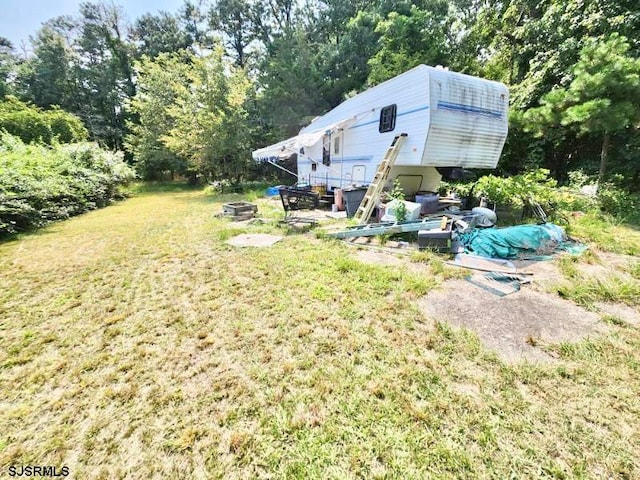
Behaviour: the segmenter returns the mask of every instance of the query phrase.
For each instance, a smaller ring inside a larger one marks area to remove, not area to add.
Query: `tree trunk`
[[[605,131],[603,141],[601,152],[601,158],[599,174],[598,181],[598,185],[602,184],[606,172],[607,164],[607,159],[609,147],[610,140],[610,136],[609,132]]]

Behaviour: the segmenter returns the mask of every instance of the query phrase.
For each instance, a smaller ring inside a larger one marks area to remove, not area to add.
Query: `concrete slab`
[[[283,236],[278,236],[266,234],[261,234],[241,234],[229,239],[226,243],[233,246],[240,247],[269,247],[282,240]]]
[[[510,362],[525,360],[536,362],[553,361],[552,357],[539,347],[543,345],[561,342],[574,342],[591,335],[603,333],[609,329],[601,322],[598,314],[587,310],[557,296],[539,292],[527,287],[509,296],[499,297],[476,287],[463,280],[451,280],[446,282],[438,289],[431,292],[419,301],[419,307],[428,318],[475,331],[486,346],[494,351],[504,360]]]

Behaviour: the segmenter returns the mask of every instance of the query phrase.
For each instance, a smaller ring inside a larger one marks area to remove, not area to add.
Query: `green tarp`
[[[565,249],[566,235],[563,228],[554,224],[548,223],[541,225],[522,225],[502,228],[474,229],[467,233],[460,234],[459,239],[465,248],[465,252],[489,258],[520,258],[524,256],[532,256],[547,255],[559,249]]]

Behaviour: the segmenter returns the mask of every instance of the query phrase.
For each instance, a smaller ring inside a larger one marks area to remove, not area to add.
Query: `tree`
[[[137,54],[138,58],[144,55],[153,58],[162,53],[171,53],[186,49],[193,44],[193,40],[181,23],[178,17],[167,12],[162,11],[155,15],[148,13],[137,19],[131,31],[130,37],[136,45]]]
[[[446,32],[447,27],[446,23],[448,8],[447,2],[440,0],[431,0],[427,8],[421,8],[413,4],[406,13],[390,12],[385,19],[379,23],[376,30],[380,35],[380,43],[381,47],[369,62],[371,69],[369,80],[369,84],[377,84],[401,73],[422,63],[447,65],[450,58]]]
[[[213,41],[207,20],[206,4],[204,0],[186,0],[179,14],[179,20],[183,23],[184,28],[190,39],[192,48],[195,54],[203,49],[208,49],[213,47]]]
[[[246,171],[250,155],[250,131],[247,124],[247,114],[246,105],[252,86],[243,69],[236,68],[224,59],[224,49],[219,46],[214,49],[211,54],[203,57],[193,57],[186,77],[188,84],[175,84],[175,100],[166,110],[174,126],[161,139],[168,149],[180,157],[188,159],[188,167],[193,179],[198,173],[208,180],[230,179],[238,183]]]
[[[87,131],[79,118],[72,114],[55,107],[49,110],[44,110],[29,104],[22,102],[14,96],[7,96],[0,103],[0,129],[20,138],[25,143],[37,142],[51,144],[54,139],[61,143],[71,143],[87,139]]]
[[[0,99],[11,92],[11,88],[9,84],[9,78],[14,69],[16,63],[16,59],[13,53],[13,45],[9,40],[3,37],[0,37]]]
[[[128,27],[122,9],[110,3],[82,3],[80,9],[80,18],[76,21],[79,34],[73,44],[81,59],[77,72],[78,83],[82,86],[79,94],[81,102],[78,112],[88,126],[94,137],[111,148],[122,149],[126,117],[125,102],[135,94],[132,63],[132,48],[126,41]]]
[[[159,179],[163,177],[164,172],[169,172],[171,177],[176,173],[182,174],[186,172],[186,158],[177,155],[164,144],[163,140],[175,126],[175,121],[169,114],[169,109],[176,101],[178,90],[188,89],[188,80],[191,61],[191,55],[162,53],[155,58],[144,57],[135,67],[138,82],[136,95],[131,99],[129,107],[136,116],[137,122],[129,121],[129,133],[126,138],[125,146],[132,155],[139,174],[146,179]]]
[[[289,135],[296,134],[309,119],[326,112],[330,106],[320,93],[324,89],[326,84],[322,69],[322,55],[319,46],[310,44],[303,29],[297,29],[275,39],[266,58],[259,81],[264,90],[260,99],[261,109],[267,122]]]
[[[556,88],[542,97],[541,106],[527,111],[526,118],[530,129],[537,129],[542,136],[546,129],[562,126],[575,131],[580,136],[598,136],[602,138],[600,158],[599,180],[601,184],[606,174],[609,149],[612,136],[627,129],[640,127],[640,59],[630,56],[630,45],[625,37],[612,33],[608,38],[589,39],[580,52],[579,60],[572,70],[572,79],[568,86]]]
[[[254,23],[254,17],[252,14],[252,5],[246,0],[218,0],[212,8],[210,14],[210,23],[212,27],[222,33],[223,43],[234,59],[237,66],[244,68],[247,62],[248,48],[256,37],[256,27]]]
[[[23,63],[18,71],[17,88],[22,97],[41,107],[48,108],[57,105],[69,110],[74,110],[76,106],[77,93],[74,69],[78,62],[77,57],[62,35],[52,25],[46,24],[31,39],[33,50],[33,56]]]

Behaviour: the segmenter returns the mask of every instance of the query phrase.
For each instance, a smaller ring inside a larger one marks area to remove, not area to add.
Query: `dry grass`
[[[277,226],[238,227],[215,217],[220,203],[198,191],[167,191],[147,194],[55,225],[42,232],[0,245],[0,447],[0,473],[12,464],[68,465],[74,478],[384,478],[467,477],[632,478],[640,476],[639,397],[640,331],[625,325],[614,325],[611,338],[556,346],[557,366],[505,365],[482,348],[475,334],[425,322],[413,302],[438,282],[404,268],[367,265],[353,259],[343,245],[305,235],[289,235],[270,249],[233,249],[223,240],[242,230],[273,232]],[[263,201],[261,211],[276,210]]]

